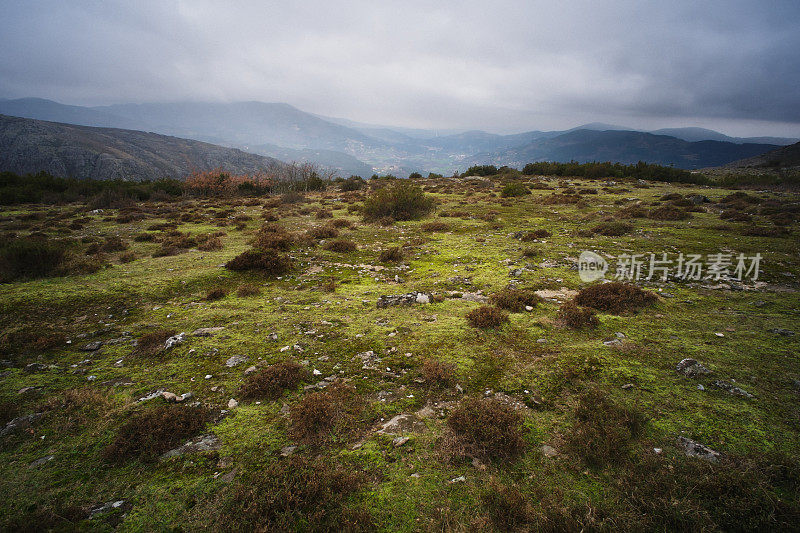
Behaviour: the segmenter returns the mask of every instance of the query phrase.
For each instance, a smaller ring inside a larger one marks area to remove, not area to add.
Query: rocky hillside
[[[0,115],[0,170],[22,174],[46,171],[56,176],[92,179],[119,179],[134,180],[157,179],[166,177],[181,178],[196,170],[202,171],[220,168],[233,173],[253,173],[273,169],[283,164],[275,159],[202,142],[132,130],[80,126]]]
[[[756,169],[781,169],[800,168],[800,142],[794,144],[776,149],[761,155],[733,162],[722,168],[729,169],[745,169],[749,168]]]

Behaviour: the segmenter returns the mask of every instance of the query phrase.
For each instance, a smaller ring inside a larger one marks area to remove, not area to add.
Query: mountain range
[[[509,135],[502,135],[479,131],[443,131],[403,128],[362,123],[307,113],[287,104],[255,102],[216,103],[191,102],[128,104],[90,107],[67,105],[36,97],[0,101],[0,114],[78,125],[146,131],[201,141],[283,160],[312,161],[335,169],[345,176],[354,174],[366,177],[374,173],[394,173],[402,177],[413,171],[449,173],[482,163],[515,166],[538,160],[577,161],[605,160],[634,163],[640,160],[691,169],[720,165],[760,154],[799,140],[787,138],[736,138],[701,128],[683,128],[645,132],[608,124],[588,124],[564,131],[532,131]]]
[[[205,171],[220,168],[235,174],[250,174],[274,170],[284,164],[274,159],[203,142],[132,130],[81,126],[0,115],[0,170],[24,174],[46,171],[56,176],[95,179],[153,180],[167,177],[182,178],[195,171]]]

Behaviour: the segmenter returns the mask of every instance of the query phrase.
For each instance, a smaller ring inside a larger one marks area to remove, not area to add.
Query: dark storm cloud
[[[5,3],[0,24],[4,44],[0,56],[0,96],[42,96],[70,103],[98,104],[134,101],[220,100],[286,101],[308,111],[366,121],[410,126],[476,128],[501,131],[564,127],[598,119],[640,127],[687,124],[797,135],[800,131],[800,8],[796,2],[687,1],[669,2],[484,2],[230,2],[178,1],[142,2],[34,1]]]

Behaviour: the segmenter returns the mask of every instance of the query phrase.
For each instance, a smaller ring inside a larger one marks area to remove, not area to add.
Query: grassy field
[[[800,530],[800,323],[798,222],[800,195],[654,183],[529,177],[520,180],[531,193],[503,199],[501,180],[418,180],[427,195],[436,199],[436,211],[418,220],[364,222],[360,206],[383,181],[356,192],[324,191],[297,198],[199,198],[89,211],[84,204],[4,207],[0,223],[4,242],[30,237],[68,244],[61,275],[31,279],[11,276],[0,288],[2,425],[14,419],[0,438],[0,527],[7,530],[192,531],[196,530],[563,531],[598,530]],[[578,278],[577,258],[586,249],[610,259],[625,254],[762,254],[759,280],[639,280],[637,286],[657,296],[637,309],[625,306],[616,314],[596,308],[597,327],[569,328],[560,307],[589,286]],[[287,272],[232,271],[223,266],[270,232],[286,236],[283,253],[293,261]],[[511,285],[530,306],[500,312],[498,327],[472,327],[466,316]],[[687,455],[678,438],[685,437],[720,452],[714,463]],[[693,357],[712,372],[691,378],[675,370],[677,363]],[[207,449],[163,457],[163,453],[206,435]],[[382,296],[416,293],[407,305],[377,306]],[[192,396],[172,403],[158,391]],[[174,347],[164,349],[165,339],[184,332]],[[381,262],[381,253],[395,246],[397,256]],[[356,244],[331,246],[338,238]]]

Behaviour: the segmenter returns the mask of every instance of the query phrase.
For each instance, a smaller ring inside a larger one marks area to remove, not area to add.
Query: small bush
[[[66,256],[66,245],[42,239],[28,238],[18,238],[4,244],[0,248],[0,282],[8,282],[22,278],[38,278],[56,275]]]
[[[421,218],[434,210],[436,203],[435,199],[426,195],[421,188],[409,182],[399,181],[371,193],[365,200],[363,211],[365,220],[376,221],[388,216],[396,220],[413,220]]]
[[[649,212],[648,217],[655,220],[672,221],[683,220],[687,219],[691,216],[689,212],[679,208],[665,205],[652,210]]]
[[[259,271],[271,275],[282,275],[292,270],[293,266],[292,260],[287,256],[273,249],[257,250],[246,251],[232,259],[225,264],[225,268],[234,271]]]
[[[160,329],[144,335],[138,339],[133,355],[147,357],[151,357],[159,354],[164,351],[164,346],[167,339],[177,334],[175,330]]]
[[[122,263],[129,263],[134,261],[137,257],[136,253],[132,251],[128,251],[123,253],[119,256],[119,261]]]
[[[333,214],[330,210],[326,209],[319,209],[316,213],[316,218],[319,219],[328,219],[333,218]]]
[[[330,225],[336,228],[352,228],[356,225],[351,221],[347,219],[339,218],[338,219],[334,219],[329,222]]]
[[[531,194],[530,190],[523,183],[517,182],[511,182],[513,183],[506,184],[501,191],[500,196],[503,198],[515,197],[519,197]]]
[[[201,241],[198,245],[198,249],[202,251],[212,251],[221,250],[223,247],[223,243],[219,237],[210,237]]]
[[[346,253],[353,252],[357,250],[357,245],[352,241],[345,239],[339,239],[326,242],[322,249],[330,251],[341,253]]]
[[[295,389],[307,376],[307,371],[300,365],[291,361],[286,361],[271,365],[247,376],[240,389],[240,395],[245,399],[256,399],[274,401],[281,397],[286,390]]]
[[[292,531],[371,531],[375,529],[370,514],[352,505],[352,495],[358,491],[367,480],[365,474],[354,469],[335,465],[323,458],[309,459],[298,454],[287,458],[278,460],[246,476],[244,480],[237,482],[213,510],[202,514],[206,517],[196,529],[208,529],[210,519],[214,525],[210,529],[220,531],[287,532]]]
[[[598,389],[592,388],[581,395],[575,410],[575,422],[571,430],[565,436],[566,449],[579,457],[592,467],[602,467],[610,463],[615,463],[627,455],[629,442],[639,435],[646,422],[646,418],[638,411],[618,405]]]
[[[445,363],[432,359],[425,359],[423,363],[422,374],[426,384],[430,387],[445,388],[454,385],[455,381],[455,377],[456,365]]]
[[[209,416],[205,409],[173,405],[172,406],[160,406],[135,414],[118,430],[114,441],[102,451],[102,459],[111,462],[121,462],[134,457],[146,462],[156,461],[160,455],[182,444],[187,439],[199,433],[205,426]]]
[[[621,236],[630,233],[633,229],[633,225],[627,223],[616,221],[605,222],[598,225],[593,228],[594,233],[605,236]]]
[[[589,308],[579,307],[572,302],[566,302],[560,306],[557,315],[557,320],[566,327],[574,329],[595,329],[599,324],[599,320],[593,310]]]
[[[327,224],[325,225],[311,228],[306,232],[308,236],[314,239],[324,239],[335,238],[339,236],[339,231],[332,225]]]
[[[308,394],[290,409],[290,419],[289,434],[295,439],[303,443],[314,445],[330,441],[340,441],[346,439],[356,430],[359,417],[364,411],[365,403],[352,387],[341,384],[335,384],[322,391]]]
[[[434,221],[432,222],[428,222],[421,225],[420,229],[425,232],[435,232],[448,231],[450,228],[449,224],[444,222]]]
[[[483,305],[469,312],[466,316],[466,318],[470,326],[481,329],[492,329],[497,328],[510,320],[507,313],[495,307]]]
[[[507,405],[495,399],[485,399],[469,398],[461,401],[448,417],[447,424],[455,438],[454,456],[475,457],[484,460],[512,460],[521,454],[525,446],[522,431],[522,416]]]
[[[491,295],[489,299],[489,303],[507,311],[514,312],[521,312],[525,311],[526,306],[534,307],[541,302],[541,298],[533,291],[525,289],[519,289],[507,288]]]
[[[531,231],[523,232],[519,232],[514,236],[523,242],[528,242],[540,239],[547,238],[551,237],[553,235],[547,230],[541,228]]]
[[[398,262],[403,260],[403,253],[401,247],[392,247],[382,251],[379,257],[379,262]]]
[[[261,294],[261,289],[257,286],[253,284],[242,284],[237,289],[237,296],[242,298],[254,296]]]
[[[643,290],[634,285],[620,282],[612,282],[589,286],[579,291],[574,300],[576,304],[612,314],[619,314],[626,311],[634,311],[656,302],[658,298],[654,293]]]
[[[205,300],[208,301],[213,301],[221,299],[228,295],[228,290],[221,288],[214,288],[209,291],[206,295]]]
[[[118,236],[113,236],[106,239],[102,246],[100,246],[100,251],[108,253],[113,252],[123,251],[128,249],[129,245]]]

